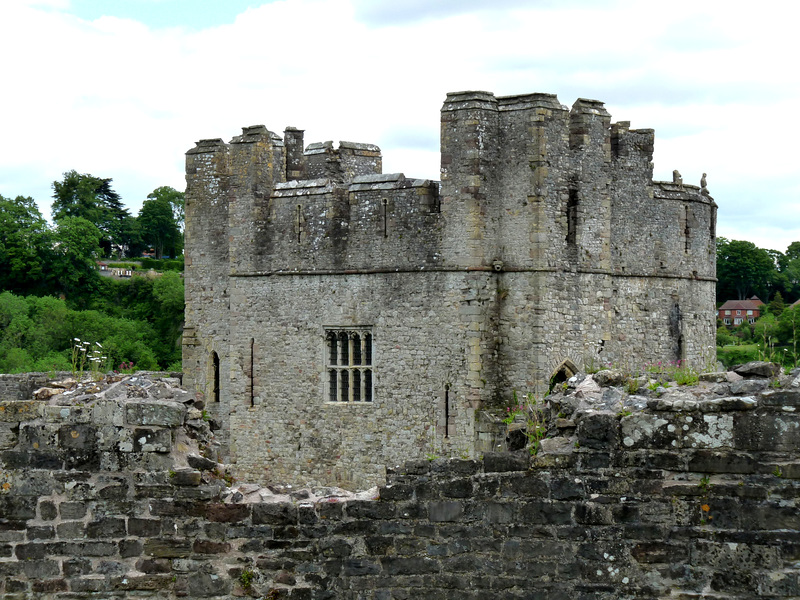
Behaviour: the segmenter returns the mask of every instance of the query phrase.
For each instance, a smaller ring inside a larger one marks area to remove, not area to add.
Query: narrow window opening
[[[569,189],[566,215],[567,219],[567,229],[566,242],[570,245],[575,245],[577,238],[577,221],[578,199],[578,193],[577,189]]]
[[[382,198],[383,214],[383,234],[384,238],[388,237],[387,219],[388,205],[388,199],[384,197]]]
[[[709,230],[712,242],[716,235],[716,223],[717,209],[712,206],[710,213],[710,217]]]
[[[364,337],[365,349],[364,354],[365,360],[364,364],[368,366],[372,365],[372,338],[371,334],[367,333]]]
[[[685,224],[684,228],[685,248],[685,253],[689,253],[690,249],[690,222],[689,220],[690,216],[689,207],[685,205]]]
[[[449,393],[449,385],[446,385],[445,390],[444,416],[445,422],[445,433],[444,437],[447,438],[449,437],[449,426],[450,416]]]
[[[302,217],[302,205],[298,203],[297,208],[297,242],[300,243],[301,241]]]
[[[250,343],[250,406],[254,406],[255,402],[254,401],[255,396],[254,391],[254,340],[255,339],[251,338]]]
[[[213,396],[214,402],[220,402],[220,358],[216,352],[212,352],[213,372]]]

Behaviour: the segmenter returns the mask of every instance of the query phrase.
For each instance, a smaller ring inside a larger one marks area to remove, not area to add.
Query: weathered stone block
[[[158,535],[161,530],[161,520],[157,519],[137,518],[132,517],[128,519],[127,526],[128,533],[131,535],[141,537],[153,537]]]
[[[35,593],[46,594],[50,594],[58,592],[66,592],[68,588],[66,580],[58,578],[54,579],[32,581],[32,591]]]
[[[517,453],[503,453],[493,452],[484,454],[483,467],[486,473],[496,472],[525,471],[529,469],[530,463],[530,457],[525,451]]]
[[[126,577],[118,581],[115,586],[116,589],[127,591],[141,590],[142,591],[154,591],[168,589],[173,585],[172,575],[165,575],[153,574],[140,576]]]
[[[32,526],[27,528],[27,535],[29,540],[44,540],[51,539],[55,537],[55,530],[53,526]]]
[[[440,568],[438,561],[424,557],[403,558],[399,557],[383,557],[380,562],[384,572],[389,576],[404,575],[415,575],[435,573],[439,572]]]
[[[117,538],[126,536],[126,526],[125,519],[119,518],[102,518],[88,523],[86,527],[86,533],[88,538]]]
[[[191,553],[191,544],[189,540],[164,538],[157,539],[150,539],[145,542],[143,551],[146,555],[158,558],[183,558],[188,557]]]
[[[219,596],[230,593],[232,586],[230,579],[227,577],[222,577],[213,573],[198,573],[189,578],[188,586],[188,590],[191,597],[204,597]]]
[[[204,457],[191,454],[187,456],[187,461],[190,467],[198,470],[205,471],[212,470],[216,469],[219,465],[214,461]]]
[[[230,544],[226,542],[218,542],[210,540],[199,539],[195,539],[193,543],[193,552],[201,554],[224,554],[229,552],[231,548]]]
[[[753,361],[748,363],[738,366],[733,369],[734,372],[744,377],[773,377],[779,374],[781,370],[780,364],[761,361]]]
[[[75,519],[81,519],[86,515],[87,507],[84,502],[77,502],[67,501],[65,502],[61,502],[58,507],[61,518],[66,520]]]
[[[457,521],[464,515],[464,506],[461,502],[455,501],[436,501],[434,502],[429,502],[427,506],[428,510],[428,517],[430,521],[435,522]]]
[[[130,425],[173,427],[179,426],[183,423],[186,410],[183,404],[176,402],[162,402],[132,401],[125,404],[125,408],[126,422]]]
[[[391,519],[395,517],[396,509],[393,503],[382,503],[371,501],[366,501],[350,500],[345,505],[345,514],[349,517],[360,519],[372,519],[376,520]]]
[[[47,555],[48,548],[46,544],[40,543],[32,543],[28,544],[20,544],[15,547],[15,556],[20,560],[37,560],[44,559]]]
[[[119,553],[122,558],[130,558],[139,556],[142,554],[144,545],[141,540],[129,539],[124,539],[119,541]]]
[[[233,523],[242,522],[249,518],[251,509],[251,505],[241,504],[230,504],[214,503],[208,505],[206,509],[206,516],[210,521],[224,523]]]
[[[18,437],[18,427],[17,423],[12,423],[0,422],[0,450],[12,449],[16,445]]]
[[[5,519],[12,521],[24,521],[36,518],[36,509],[37,499],[34,497],[18,496],[0,495],[0,514]]]
[[[97,575],[88,577],[72,578],[67,580],[70,591],[77,593],[89,593],[106,591],[108,584],[106,577],[102,575]]]
[[[179,470],[173,472],[171,475],[171,483],[176,486],[199,486],[202,482],[201,474],[199,471],[189,470]]]
[[[86,537],[86,525],[81,521],[68,521],[57,524],[56,528],[59,538],[64,539],[72,539],[70,540],[80,539]]]
[[[146,574],[165,573],[170,573],[172,569],[172,563],[169,559],[163,558],[157,559],[142,559],[136,562],[136,569]]]
[[[756,463],[752,456],[744,453],[729,451],[700,450],[696,452],[690,457],[688,465],[689,469],[696,472],[705,473],[754,473]]]
[[[524,522],[536,524],[565,525],[572,523],[572,514],[573,504],[566,502],[531,501],[521,504],[519,511],[520,519]]]
[[[57,508],[54,502],[47,500],[43,500],[39,502],[39,513],[42,520],[46,521],[50,521],[55,519],[58,515]]]
[[[97,541],[62,541],[48,544],[48,553],[55,555],[78,556],[99,557],[112,556],[116,554],[118,550],[117,545],[111,542]]]
[[[282,504],[259,504],[252,507],[252,516],[253,524],[258,525],[285,526],[297,523],[297,510],[294,506]],[[337,506],[337,512],[342,511],[341,506]]]
[[[26,401],[2,400],[0,403],[0,422],[9,423],[17,423],[25,421],[31,421],[43,416],[44,410],[44,404],[41,402],[24,400]]]
[[[615,447],[618,442],[618,434],[620,422],[614,415],[603,413],[592,413],[584,415],[580,420],[576,432],[580,446],[593,449],[609,449]]]
[[[142,429],[136,428],[133,434],[133,452],[154,452],[165,453],[170,451],[172,447],[172,432],[168,429]]]

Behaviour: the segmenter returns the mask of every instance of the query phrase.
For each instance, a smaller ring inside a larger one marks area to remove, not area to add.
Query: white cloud
[[[720,233],[727,228],[748,240],[746,226],[756,235],[800,237],[790,217],[775,227],[772,207],[789,213],[799,191],[784,182],[800,180],[794,145],[800,134],[797,120],[790,117],[800,97],[800,77],[793,63],[800,53],[786,1],[759,8],[740,1],[611,2],[503,0],[502,4],[470,0],[438,2],[379,0],[280,0],[244,11],[231,23],[195,31],[188,28],[153,29],[136,20],[105,16],[89,22],[71,15],[68,1],[0,3],[0,50],[4,57],[0,157],[0,193],[33,195],[46,210],[52,181],[70,168],[109,178],[135,213],[145,195],[160,185],[183,186],[183,153],[202,137],[232,138],[244,126],[260,123],[279,133],[287,124],[306,129],[306,142],[343,139],[377,143],[383,147],[385,170],[432,178],[438,177],[439,109],[447,91],[482,89],[505,95],[538,91],[558,94],[561,102],[570,106],[578,96],[603,99],[615,120],[631,120],[633,128],[656,128],[656,177],[667,178],[675,167],[692,183],[707,171],[711,190],[720,204]],[[751,212],[752,195],[764,191],[761,210]]]

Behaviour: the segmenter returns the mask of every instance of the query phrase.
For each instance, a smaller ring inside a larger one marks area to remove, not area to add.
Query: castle
[[[471,456],[482,450],[475,423],[480,408],[508,406],[514,391],[543,391],[577,371],[610,362],[638,368],[649,362],[684,359],[698,364],[714,345],[715,239],[716,205],[704,187],[652,180],[653,129],[631,129],[628,122],[613,123],[601,101],[578,99],[570,111],[549,93],[501,97],[484,92],[449,93],[441,110],[441,182],[383,173],[378,146],[345,142],[304,145],[302,130],[288,128],[281,137],[261,126],[248,127],[228,144],[219,139],[202,140],[187,153],[186,230],[186,323],[183,360],[186,386],[205,398],[206,409],[220,425],[225,455],[246,479],[368,486],[384,479],[384,466],[424,456],[433,448]]]

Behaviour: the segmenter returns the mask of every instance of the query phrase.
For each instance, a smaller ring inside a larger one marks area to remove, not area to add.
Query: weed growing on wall
[[[652,374],[664,375],[675,381],[679,386],[684,385],[693,385],[699,381],[699,372],[685,360],[679,360],[675,361],[652,363],[646,366],[645,371]]]
[[[520,401],[516,391],[513,391],[513,404],[506,409],[507,414],[503,421],[507,426],[510,432],[511,425],[517,422],[522,422],[525,426],[524,432],[528,441],[527,445],[531,455],[535,455],[539,452],[541,441],[546,435],[546,417],[544,404],[539,402],[533,393],[529,393]]]
[[[93,346],[89,341],[83,341],[78,338],[74,338],[71,353],[71,371],[73,378],[80,382],[83,378],[84,373],[87,367],[93,381],[101,379],[103,374],[109,370],[109,358],[104,354],[102,345],[96,341]]]
[[[109,370],[109,362],[108,357],[103,354],[102,345],[97,341],[90,352],[88,360],[90,368],[92,380],[96,381],[102,378],[103,374]]]
[[[82,379],[84,370],[88,359],[87,353],[88,353],[89,342],[85,342],[77,338],[73,338],[75,343],[72,348],[71,357],[71,369],[72,375],[78,382]]]

